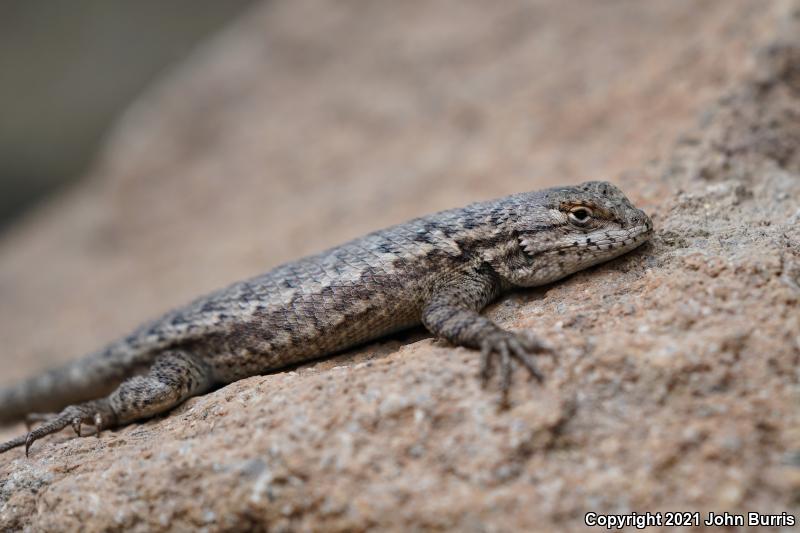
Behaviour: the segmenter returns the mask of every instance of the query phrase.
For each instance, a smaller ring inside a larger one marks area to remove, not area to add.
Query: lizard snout
[[[634,227],[639,226],[645,226],[648,231],[652,231],[653,227],[652,221],[648,215],[642,210],[638,209],[634,209],[629,219],[630,225]]]

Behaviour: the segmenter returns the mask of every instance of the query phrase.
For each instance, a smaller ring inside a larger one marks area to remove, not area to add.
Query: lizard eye
[[[569,210],[568,216],[569,220],[574,224],[581,226],[585,225],[591,218],[593,214],[591,209],[584,206],[577,206]]]

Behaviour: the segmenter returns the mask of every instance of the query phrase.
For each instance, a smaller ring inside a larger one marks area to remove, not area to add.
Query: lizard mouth
[[[653,229],[652,223],[648,220],[643,224],[626,229],[617,229],[596,231],[570,240],[556,242],[545,248],[534,237],[520,236],[519,241],[520,245],[527,256],[531,258],[537,258],[543,255],[591,254],[597,256],[606,257],[620,254],[637,247],[652,237]]]

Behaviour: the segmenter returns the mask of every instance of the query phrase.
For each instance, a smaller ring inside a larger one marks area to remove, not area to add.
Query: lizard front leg
[[[423,307],[422,322],[432,333],[457,345],[481,350],[481,377],[485,384],[491,376],[494,362],[499,360],[501,396],[501,405],[507,405],[511,378],[511,360],[515,359],[527,369],[531,376],[542,382],[543,377],[533,361],[533,354],[551,351],[549,347],[532,336],[504,330],[478,312],[500,294],[501,286],[498,276],[486,265],[455,272],[437,281]]]

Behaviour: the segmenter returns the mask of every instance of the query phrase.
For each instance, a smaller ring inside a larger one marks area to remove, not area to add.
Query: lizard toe
[[[77,436],[79,437],[83,436],[81,434],[82,419],[79,417],[73,417],[71,421],[71,424],[74,431]]]
[[[24,439],[17,439],[9,442],[18,445],[25,445],[26,456],[28,457],[32,443],[48,435],[58,432],[70,425],[79,437],[83,436],[81,430],[84,423],[97,425],[98,417],[101,423],[100,427],[109,425],[102,413],[111,410],[101,401],[92,401],[81,404],[66,407],[61,413],[49,419],[41,425],[28,432]],[[0,450],[5,451],[1,446]]]
[[[480,375],[482,387],[486,388],[493,373],[492,360],[493,350],[491,342],[489,340],[485,340],[481,345],[481,352]]]
[[[96,430],[95,436],[99,438],[103,430],[107,429],[113,425],[113,420],[109,417],[98,411],[93,414],[92,422]]]
[[[545,352],[552,352],[551,348],[534,337],[505,331],[500,331],[485,338],[481,343],[481,365],[480,376],[482,384],[485,387],[495,371],[495,366],[499,371],[500,407],[505,408],[509,406],[509,395],[512,379],[512,359],[526,369],[530,377],[540,382],[544,382],[544,376],[537,366],[534,361],[535,355]]]
[[[555,354],[555,349],[552,344],[545,341],[532,333],[528,331],[524,331],[515,335],[515,337],[522,346],[529,352],[545,354],[545,353],[553,355]]]
[[[500,407],[506,409],[509,405],[509,392],[511,384],[512,374],[511,359],[509,347],[507,341],[504,341],[499,344],[500,364],[500,386],[501,390]]]
[[[533,353],[531,353],[531,349],[526,347],[517,337],[510,339],[509,343],[513,356],[521,365],[525,367],[529,374],[529,377],[535,379],[540,383],[544,381],[544,376],[538,369],[533,359]]]

